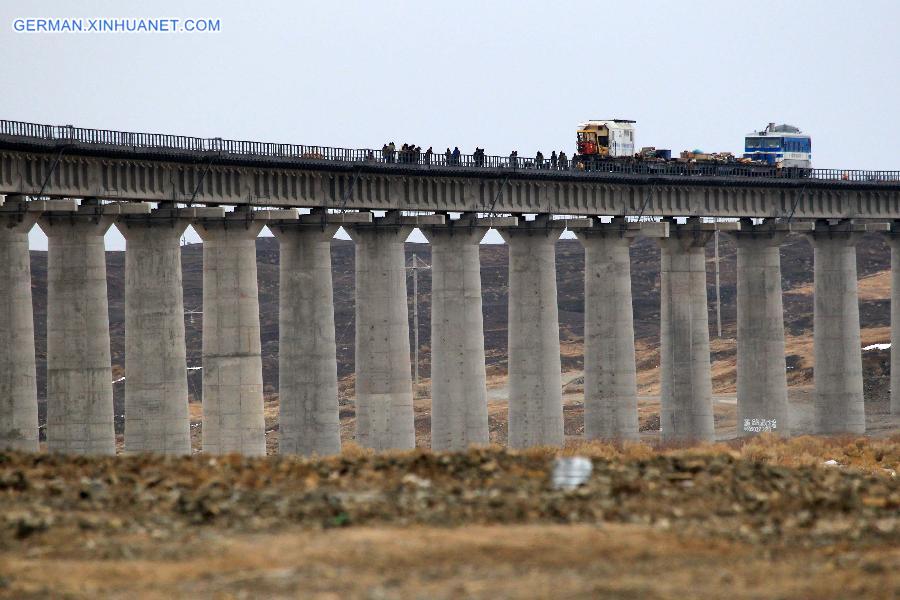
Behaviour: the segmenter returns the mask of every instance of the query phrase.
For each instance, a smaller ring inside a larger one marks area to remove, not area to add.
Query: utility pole
[[[203,366],[196,366],[192,367],[186,365],[187,375],[188,373],[187,381],[190,395],[196,400],[201,399],[201,394],[199,394],[195,384],[189,374],[194,371],[201,370]],[[197,308],[184,308],[184,314],[188,319],[188,324],[193,327],[194,323],[194,316],[203,314],[202,306]],[[188,365],[190,365],[190,357],[186,357],[188,360]]]
[[[411,257],[410,266],[406,268],[412,271],[413,287],[413,321],[414,353],[413,366],[414,364],[414,381],[416,387],[419,383],[419,327],[418,308],[419,304],[418,285],[418,269],[430,269],[431,266],[420,260],[414,252]],[[421,261],[421,266],[418,265]]]

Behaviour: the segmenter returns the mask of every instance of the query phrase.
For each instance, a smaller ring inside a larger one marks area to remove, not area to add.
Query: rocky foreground
[[[491,447],[454,455],[416,452],[373,455],[354,448],[328,459],[209,457],[172,458],[154,457],[77,458],[52,455],[0,454],[0,595],[11,597],[184,596],[460,597],[611,596],[616,597],[899,597],[900,588],[900,437],[885,440],[797,438],[786,442],[768,439],[737,445],[661,451],[642,445],[619,448],[596,444],[515,453]],[[590,456],[594,470],[585,484],[573,490],[555,489],[551,475],[558,454]]]

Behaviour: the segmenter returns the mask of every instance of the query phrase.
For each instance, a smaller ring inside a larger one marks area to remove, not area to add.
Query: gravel
[[[550,479],[557,453],[547,450],[518,453],[490,448],[455,454],[437,454],[421,451],[372,455],[358,451],[320,460],[279,457],[252,459],[234,456],[169,458],[155,456],[75,457],[47,454],[0,453],[0,548],[87,531],[150,532],[161,537],[192,528],[212,528],[239,531],[273,531],[287,523],[313,528],[345,527],[365,524],[454,526],[468,524],[551,523],[636,523],[758,543],[792,541],[806,546],[843,540],[900,541],[900,482],[886,467],[870,471],[819,466],[789,467],[741,458],[738,453],[718,450],[657,453],[645,458],[592,458],[592,473],[585,484],[570,490],[555,489]]]

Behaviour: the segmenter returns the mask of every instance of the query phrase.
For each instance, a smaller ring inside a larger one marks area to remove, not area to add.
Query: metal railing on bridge
[[[486,169],[575,174],[605,174],[675,176],[740,177],[867,182],[900,182],[900,171],[885,171],[787,168],[734,162],[707,162],[595,159],[591,157],[578,157],[552,161],[548,156],[541,160],[531,157],[474,154],[430,153],[417,150],[355,149],[205,138],[162,134],[127,132],[81,128],[68,125],[59,126],[0,120],[0,135],[137,150],[202,152],[252,157],[267,157],[343,163],[369,163],[395,166],[443,169]]]

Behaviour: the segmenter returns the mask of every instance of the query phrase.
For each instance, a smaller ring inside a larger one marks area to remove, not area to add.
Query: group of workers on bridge
[[[548,168],[552,170],[564,170],[568,169],[568,157],[564,151],[560,151],[557,156],[556,150],[552,151],[548,161],[545,163],[545,157],[541,151],[537,151],[534,161],[535,168],[542,169]],[[510,157],[512,163],[517,162],[517,152],[514,151]]]
[[[393,141],[388,144],[384,144],[382,151],[383,162],[392,163],[396,162],[414,164],[419,164],[423,155],[421,147],[414,144],[403,144],[398,152],[394,143]],[[433,150],[430,146],[424,154],[425,158],[425,164],[430,164]]]
[[[432,146],[423,152],[421,146],[404,143],[398,151],[395,143],[392,141],[383,145],[381,150],[383,161],[387,163],[416,164],[432,165],[434,153]],[[524,160],[522,166],[533,166],[538,169],[565,170],[569,169],[569,159],[564,151],[560,151],[558,155],[555,149],[547,160],[539,150],[536,154],[532,164],[525,164]],[[459,166],[463,164],[461,153],[457,145],[452,151],[448,146],[445,152],[443,164],[450,166]],[[477,147],[471,156],[471,164],[477,167],[485,167],[485,152],[483,148]],[[518,152],[514,150],[509,155],[510,166],[519,166]],[[370,154],[370,160],[375,157]]]

